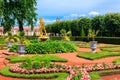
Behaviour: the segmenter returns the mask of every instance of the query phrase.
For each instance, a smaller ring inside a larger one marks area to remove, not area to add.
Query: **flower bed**
[[[79,69],[78,72],[75,68],[74,70],[72,66],[63,65],[65,64],[60,65],[56,64],[56,67],[46,68],[42,68],[38,69],[34,70],[36,69],[30,70],[24,68],[20,68],[21,63],[15,63],[17,64],[13,64],[10,68],[10,71],[14,73],[27,74],[34,74],[47,73],[51,73],[62,72],[66,72],[70,74],[66,79],[67,80],[72,80],[74,76],[78,74],[79,73]],[[63,67],[58,67],[61,66]],[[83,72],[83,74],[84,74],[84,73]]]
[[[71,68],[71,66],[70,66],[62,65],[63,66],[61,67],[58,66],[62,66],[60,65],[56,65],[56,67],[42,68],[37,69],[29,70],[25,68],[22,68],[20,67],[21,63],[15,63],[17,64],[13,64],[10,68],[10,71],[17,73],[22,73],[29,74],[33,74],[46,73],[59,72],[70,72]]]
[[[81,70],[82,74],[81,80],[91,80],[90,75],[89,76],[88,72],[95,71],[105,70],[112,69],[120,68],[120,64],[108,63],[104,63],[100,64],[96,64],[86,65],[85,66],[83,70]]]
[[[9,70],[14,73],[27,74],[34,74],[49,73],[54,73],[58,72],[57,73],[61,72],[65,72],[69,73],[69,76],[64,80],[80,80],[78,79],[83,80],[91,80],[91,75],[90,77],[89,72],[94,71],[100,71],[107,70],[112,69],[110,70],[114,69],[118,69],[120,68],[120,64],[110,63],[93,64],[88,65],[84,65],[80,66],[82,65],[78,66],[68,66],[63,64],[59,65],[61,64],[56,64],[56,66],[52,67],[54,66],[46,67],[42,67],[38,69],[35,69],[29,70],[25,68],[22,68],[20,67],[21,63],[18,63],[14,64],[11,66]],[[53,65],[53,63],[52,63],[49,65]]]
[[[79,68],[82,74],[82,76],[80,80],[91,80],[91,78],[88,72],[94,71],[107,70],[112,69],[116,69],[120,68],[120,64],[108,63],[103,63],[101,64],[93,64],[87,65],[77,66],[77,68]],[[70,76],[69,79],[66,80],[75,80],[73,79],[72,79]],[[71,76],[73,76],[77,74],[76,72],[74,75]]]

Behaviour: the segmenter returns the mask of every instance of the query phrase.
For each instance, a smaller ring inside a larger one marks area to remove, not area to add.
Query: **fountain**
[[[40,18],[40,23],[39,30],[40,34],[39,39],[42,41],[46,41],[49,37],[46,32],[46,30],[44,26],[44,19],[42,18]]]

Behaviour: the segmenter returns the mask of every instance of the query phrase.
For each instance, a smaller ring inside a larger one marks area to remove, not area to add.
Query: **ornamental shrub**
[[[33,65],[33,69],[39,69],[41,65],[40,66],[40,61],[34,61]]]
[[[33,43],[29,45],[25,48],[26,53],[30,53],[33,54],[31,53],[35,54],[33,53],[43,54],[56,53],[61,53],[72,52],[77,51],[77,47],[73,44],[69,42],[61,41],[47,41],[45,42]]]
[[[17,52],[18,48],[17,44],[15,44],[11,46],[9,50],[11,52]]]
[[[77,48],[73,43],[65,41],[51,41],[51,40],[44,42],[39,41],[38,43],[38,40],[33,40],[35,41],[30,41],[30,44],[28,45],[26,45],[25,49],[26,53],[33,54],[44,54],[57,53],[61,53],[72,52],[77,51]],[[11,52],[17,52],[17,45],[13,45],[10,49]]]

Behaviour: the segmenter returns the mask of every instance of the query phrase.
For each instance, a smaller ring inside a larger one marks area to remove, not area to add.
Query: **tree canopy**
[[[19,31],[23,31],[23,26],[25,22],[26,24],[31,26],[32,27],[33,27],[36,20],[37,20],[36,15],[37,15],[35,11],[36,8],[35,7],[37,3],[36,4],[36,0],[0,0],[0,5],[1,3],[0,8],[0,12],[1,12],[3,13],[0,13],[1,25],[2,26],[4,27],[4,32],[6,32],[6,31],[11,29],[11,27],[12,27],[17,23],[19,26]]]
[[[50,31],[48,32],[57,33],[55,32],[60,33],[60,31],[63,27],[68,33],[68,30],[72,32],[72,36],[87,36],[89,31],[89,29],[95,30],[95,33],[98,29],[99,31],[98,36],[109,36],[120,37],[120,13],[108,13],[110,14],[101,15],[88,18],[90,17],[82,17],[75,20],[71,20],[70,22],[70,20],[66,21],[55,22],[55,23],[48,25],[46,25],[46,29]]]

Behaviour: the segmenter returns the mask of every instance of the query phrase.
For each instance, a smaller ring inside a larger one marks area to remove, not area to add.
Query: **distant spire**
[[[60,20],[60,18],[58,16],[56,19],[56,22],[59,22]]]

